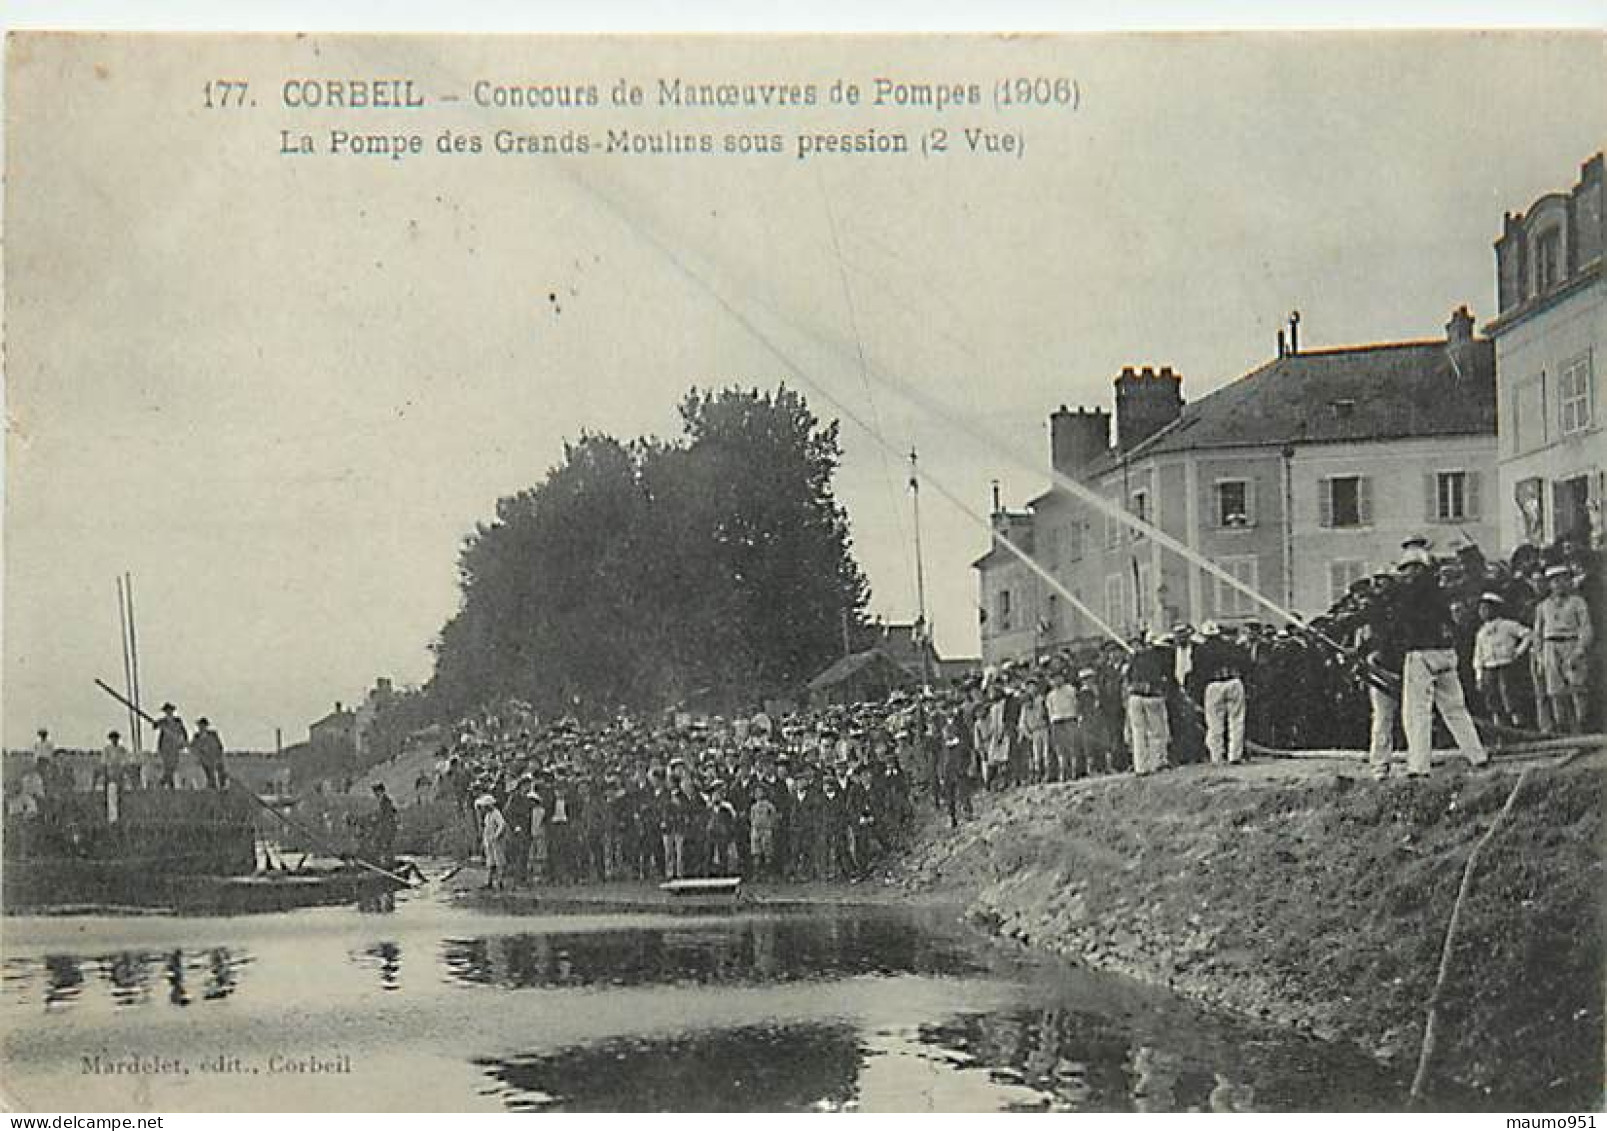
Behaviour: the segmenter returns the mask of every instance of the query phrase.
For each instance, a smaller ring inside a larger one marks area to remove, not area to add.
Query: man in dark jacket
[[[1244,738],[1247,707],[1244,678],[1249,669],[1249,655],[1236,641],[1226,636],[1214,621],[1205,621],[1200,630],[1203,640],[1193,649],[1193,673],[1203,690],[1202,703],[1206,724],[1205,743],[1212,763],[1239,763],[1244,758]]]
[[[394,862],[394,851],[399,819],[395,806],[382,783],[375,783],[372,788],[377,807],[371,819],[370,832],[370,842],[366,847],[370,857],[370,862],[382,868],[391,868]]]
[[[532,836],[532,814],[534,807],[530,794],[534,784],[532,775],[525,774],[518,779],[503,807],[503,814],[508,826],[507,843],[507,879],[516,884],[527,882]]]
[[[155,723],[157,735],[157,751],[161,768],[159,783],[162,788],[176,789],[176,775],[180,758],[190,742],[187,728],[176,712],[176,705],[166,702],[161,709],[162,713]]]
[[[191,740],[191,748],[204,772],[208,788],[221,791],[227,788],[228,778],[225,763],[224,749],[219,735],[211,729],[209,721],[205,716],[197,720],[197,729]]]
[[[1433,713],[1438,710],[1463,756],[1476,767],[1489,760],[1468,710],[1458,672],[1454,624],[1448,600],[1442,591],[1427,551],[1414,546],[1403,553],[1398,569],[1401,579],[1393,595],[1389,618],[1380,626],[1395,637],[1404,656],[1401,710],[1407,743],[1408,777],[1426,777],[1430,772]]]
[[[1134,774],[1143,776],[1164,768],[1168,763],[1171,737],[1167,713],[1167,699],[1173,684],[1173,654],[1152,631],[1138,643],[1129,662],[1127,672],[1127,724]]]

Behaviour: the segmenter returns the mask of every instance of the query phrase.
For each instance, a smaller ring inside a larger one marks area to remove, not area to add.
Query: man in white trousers
[[[1244,758],[1245,724],[1247,705],[1244,676],[1250,665],[1249,656],[1237,642],[1225,636],[1216,621],[1206,621],[1200,627],[1201,642],[1193,650],[1194,667],[1204,681],[1203,704],[1206,721],[1206,746],[1212,763],[1241,763]]]
[[[1404,653],[1401,713],[1407,744],[1408,777],[1427,777],[1430,772],[1433,714],[1437,710],[1446,723],[1460,754],[1476,767],[1488,763],[1488,757],[1467,707],[1459,677],[1453,624],[1448,601],[1440,586],[1427,551],[1414,546],[1404,551],[1398,567],[1401,581],[1394,591],[1387,631],[1396,636]]]

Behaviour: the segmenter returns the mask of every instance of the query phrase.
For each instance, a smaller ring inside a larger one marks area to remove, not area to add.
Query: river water
[[[35,1110],[801,1110],[932,1111],[1063,1110],[1344,1110],[1398,1106],[1400,1085],[1353,1052],[1209,1016],[1164,993],[1005,947],[967,928],[948,910],[838,905],[713,915],[587,914],[516,916],[480,912],[417,895],[386,911],[333,907],[241,918],[62,917],[6,919],[0,1012],[9,1104]]]

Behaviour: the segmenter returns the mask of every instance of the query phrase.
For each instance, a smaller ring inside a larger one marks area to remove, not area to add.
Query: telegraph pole
[[[930,661],[932,632],[927,617],[924,583],[924,568],[921,537],[919,503],[920,494],[917,452],[913,444],[909,454],[910,473],[909,484],[912,496],[916,586],[918,613],[917,624],[920,628],[922,637],[921,644],[922,665],[925,682],[928,686],[933,682]]]

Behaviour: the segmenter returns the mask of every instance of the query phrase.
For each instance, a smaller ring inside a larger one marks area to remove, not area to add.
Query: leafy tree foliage
[[[679,704],[722,709],[747,708],[765,697],[790,695],[839,655],[845,622],[859,628],[869,589],[852,555],[846,514],[831,492],[841,455],[837,424],[818,421],[801,395],[781,384],[774,392],[755,389],[692,390],[679,407],[684,435],[674,442],[645,438],[627,444],[605,435],[583,434],[539,485],[498,501],[495,520],[479,524],[459,555],[461,606],[437,639],[430,697],[443,716],[510,695],[527,701],[544,713],[597,714],[624,706],[641,712]]]

